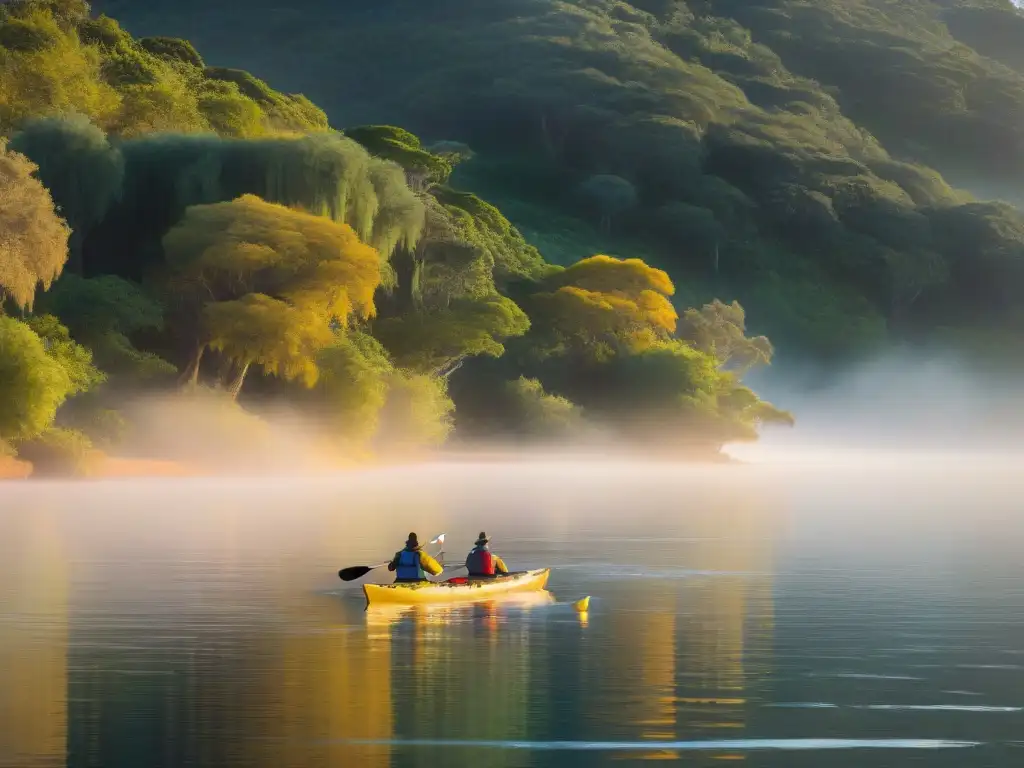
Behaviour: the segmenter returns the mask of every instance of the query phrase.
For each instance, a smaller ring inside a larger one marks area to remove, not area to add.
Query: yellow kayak
[[[482,606],[488,615],[493,615],[498,608],[513,607],[524,610],[555,604],[555,596],[545,590],[541,591],[508,593],[474,603],[430,603],[412,604],[382,603],[376,602],[367,606],[364,614],[367,627],[372,631],[387,630],[407,618],[414,618],[417,623],[423,625],[445,625],[468,615],[464,612]]]
[[[447,582],[400,583],[383,585],[377,584],[364,584],[363,589],[368,604],[395,604],[408,605],[482,601],[501,597],[506,594],[539,591],[545,589],[550,573],[549,567],[485,579],[459,579]]]

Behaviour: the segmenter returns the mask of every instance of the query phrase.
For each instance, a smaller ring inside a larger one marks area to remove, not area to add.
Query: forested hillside
[[[338,125],[303,95],[283,93],[249,71],[207,61],[202,48],[170,35],[131,36],[110,16],[94,15],[82,0],[10,0],[0,6],[0,455],[15,453],[41,471],[87,473],[99,449],[194,462],[229,459],[238,449],[276,441],[262,419],[285,408],[323,455],[345,457],[436,448],[454,433],[466,439],[578,440],[599,434],[618,443],[708,459],[728,442],[755,439],[762,424],[793,421],[741,383],[746,371],[770,363],[775,349],[765,336],[747,336],[745,310],[735,302],[686,303],[667,272],[639,257],[664,258],[658,239],[641,237],[647,189],[618,166],[578,177],[569,144],[551,138],[569,130],[564,118],[540,116],[547,154],[533,157],[530,142],[487,140],[488,130],[463,132],[483,149],[452,140],[453,128],[429,143],[395,124]],[[518,165],[520,176],[493,190],[524,210],[569,224],[569,247],[548,249],[557,226],[531,244],[498,208],[460,185]],[[176,439],[157,445],[153,417],[126,409],[141,392],[158,396]],[[677,199],[657,209],[665,228],[686,220],[689,207],[718,227],[711,210]],[[744,193],[709,174],[708,185],[748,206]],[[575,202],[559,209],[558,189],[571,179]],[[552,187],[549,210],[540,205],[537,173]],[[637,249],[604,256],[602,245],[617,242]],[[706,247],[731,259],[724,234]],[[507,193],[523,183],[523,198]]]
[[[129,27],[147,33],[158,28],[202,42],[206,55],[227,58],[311,95],[338,124],[394,121],[432,138],[463,141],[477,153],[455,178],[494,200],[549,259],[568,262],[595,250],[642,256],[668,271],[690,302],[717,296],[740,299],[756,327],[768,331],[784,354],[843,359],[900,338],[990,340],[995,328],[1014,335],[1023,325],[1018,296],[1024,272],[1024,221],[1017,210],[989,198],[1015,200],[1024,162],[1024,18],[1008,0],[492,0],[336,2],[301,0],[286,5],[259,0],[241,6],[225,0],[142,3],[108,0],[98,5],[122,15]]]

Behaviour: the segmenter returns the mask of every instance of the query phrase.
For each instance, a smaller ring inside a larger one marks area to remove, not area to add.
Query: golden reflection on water
[[[733,739],[746,726],[747,684],[753,670],[746,668],[752,658],[765,674],[772,644],[772,557],[773,519],[754,503],[741,504],[734,496],[728,505],[713,505],[700,511],[686,510],[685,524],[667,526],[671,532],[684,531],[690,542],[680,543],[678,552],[664,550],[651,556],[662,560],[653,564],[673,567],[684,561],[688,569],[709,574],[686,579],[644,579],[642,612],[623,611],[609,615],[613,647],[623,650],[608,671],[607,688],[632,692],[619,709],[620,722],[632,727],[631,739],[661,742],[694,739]],[[681,760],[678,751],[658,749],[618,755],[623,760]],[[746,754],[689,755],[687,759],[698,764],[708,760],[746,760]]]
[[[384,768],[390,764],[390,747],[385,744],[355,745],[341,743],[348,739],[389,739],[393,733],[390,629],[386,626],[374,626],[373,632],[323,630],[286,636],[279,644],[280,662],[277,676],[268,679],[268,698],[274,701],[268,720],[267,740],[259,742],[251,764],[268,768],[287,765],[358,765],[367,768]]]
[[[399,733],[406,738],[442,739],[461,733],[482,740],[528,740],[531,716],[541,715],[536,708],[530,709],[534,684],[542,698],[546,681],[532,673],[531,646],[537,626],[510,619],[509,610],[521,614],[552,603],[555,597],[546,591],[471,605],[446,607],[417,606],[402,610],[370,607],[367,612],[368,621],[379,623],[382,616],[408,622],[411,632],[400,646],[396,641],[396,651],[413,660],[407,664],[397,657],[395,670],[404,677],[394,686]],[[519,764],[520,758],[511,750],[470,751],[458,750],[445,754],[445,765],[497,768]],[[436,767],[436,755],[424,751],[410,755],[410,765]]]
[[[501,741],[538,739],[555,712],[551,694],[568,680],[565,662],[551,662],[556,624],[578,624],[577,644],[568,651],[580,675],[575,680],[582,719],[597,724],[599,738],[656,742],[727,737],[744,728],[749,681],[768,669],[772,631],[772,517],[729,494],[729,503],[689,509],[656,523],[666,538],[680,537],[676,546],[651,545],[641,556],[643,567],[726,573],[683,578],[670,574],[587,585],[599,597],[588,613],[576,614],[569,603],[583,594],[558,594],[559,607],[550,591],[470,606],[374,606],[363,612],[336,595],[311,596],[301,536],[282,530],[280,561],[258,575],[267,612],[279,612],[277,629],[242,626],[232,630],[243,638],[222,661],[197,666],[195,656],[149,686],[140,699],[113,696],[132,687],[132,677],[113,674],[119,660],[85,652],[68,679],[69,574],[60,519],[44,512],[21,515],[4,527],[9,536],[0,573],[5,613],[16,618],[0,624],[0,766],[64,765],[68,741],[68,690],[73,681],[83,700],[76,705],[83,759],[68,766],[128,764],[106,762],[123,720],[149,715],[161,721],[148,731],[157,741],[148,746],[160,765],[260,767],[333,765],[386,768],[399,758],[392,740],[460,738]],[[350,515],[326,512],[313,519],[314,556],[343,552],[352,565],[400,547],[395,530],[417,529],[423,541],[453,523],[436,493],[423,492],[416,516],[387,501],[364,506],[356,527]],[[203,526],[217,557],[203,566],[224,576],[239,573],[253,556],[249,528],[259,525],[234,506]],[[506,768],[524,764],[518,750],[403,750],[401,764],[436,768],[440,754],[445,767]],[[538,515],[541,536],[568,539],[567,514]],[[676,751],[642,750],[614,756],[625,760],[682,759]],[[697,764],[719,759],[745,759],[740,753],[686,757]],[[125,642],[147,644],[144,634]],[[537,610],[537,621],[521,620]]]
[[[0,718],[0,761],[8,759],[21,768],[64,765],[67,740],[67,718],[68,570],[59,530],[53,515],[43,510],[34,515],[17,517],[6,528],[11,532],[0,546],[0,557],[4,560],[0,583]]]

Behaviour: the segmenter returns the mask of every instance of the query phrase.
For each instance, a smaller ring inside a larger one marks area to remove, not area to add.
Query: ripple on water
[[[838,709],[842,708],[864,710],[897,711],[919,711],[978,713],[1015,713],[1024,711],[1023,707],[1009,706],[997,706],[941,704],[923,705],[881,704],[843,705],[826,702],[778,702],[763,705],[767,708],[802,709]]]
[[[388,739],[370,740],[345,739],[331,740],[326,743],[368,746],[460,748],[509,750],[564,751],[587,751],[604,752],[646,750],[703,751],[821,751],[866,749],[889,750],[921,750],[960,749],[982,746],[983,742],[933,739],[758,739],[671,741],[527,741],[505,740],[411,739]]]

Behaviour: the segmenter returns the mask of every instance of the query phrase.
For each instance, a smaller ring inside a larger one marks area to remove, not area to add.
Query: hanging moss
[[[227,139],[209,135],[153,135],[120,143],[125,161],[125,191],[122,202],[89,245],[93,268],[100,272],[112,271],[138,279],[161,260],[160,237],[179,221],[187,206],[232,200],[246,194],[347,223],[363,241],[379,250],[385,263],[398,247],[415,247],[423,227],[423,202],[406,186],[399,167],[370,157],[364,148],[337,133],[326,133],[294,138]],[[395,279],[386,263],[381,265],[386,286]]]
[[[369,176],[370,157],[359,145],[336,134],[325,134],[293,139],[275,139],[250,143],[247,147],[254,161],[264,170],[265,188],[254,191],[266,199],[289,206],[298,207],[348,223],[364,241],[370,237],[379,204]]]
[[[403,169],[393,162],[374,160],[370,169],[370,180],[377,196],[379,208],[374,224],[371,242],[382,253],[390,254],[398,247],[411,249],[415,247],[423,230],[425,221],[425,210],[423,202],[407,186]]]

